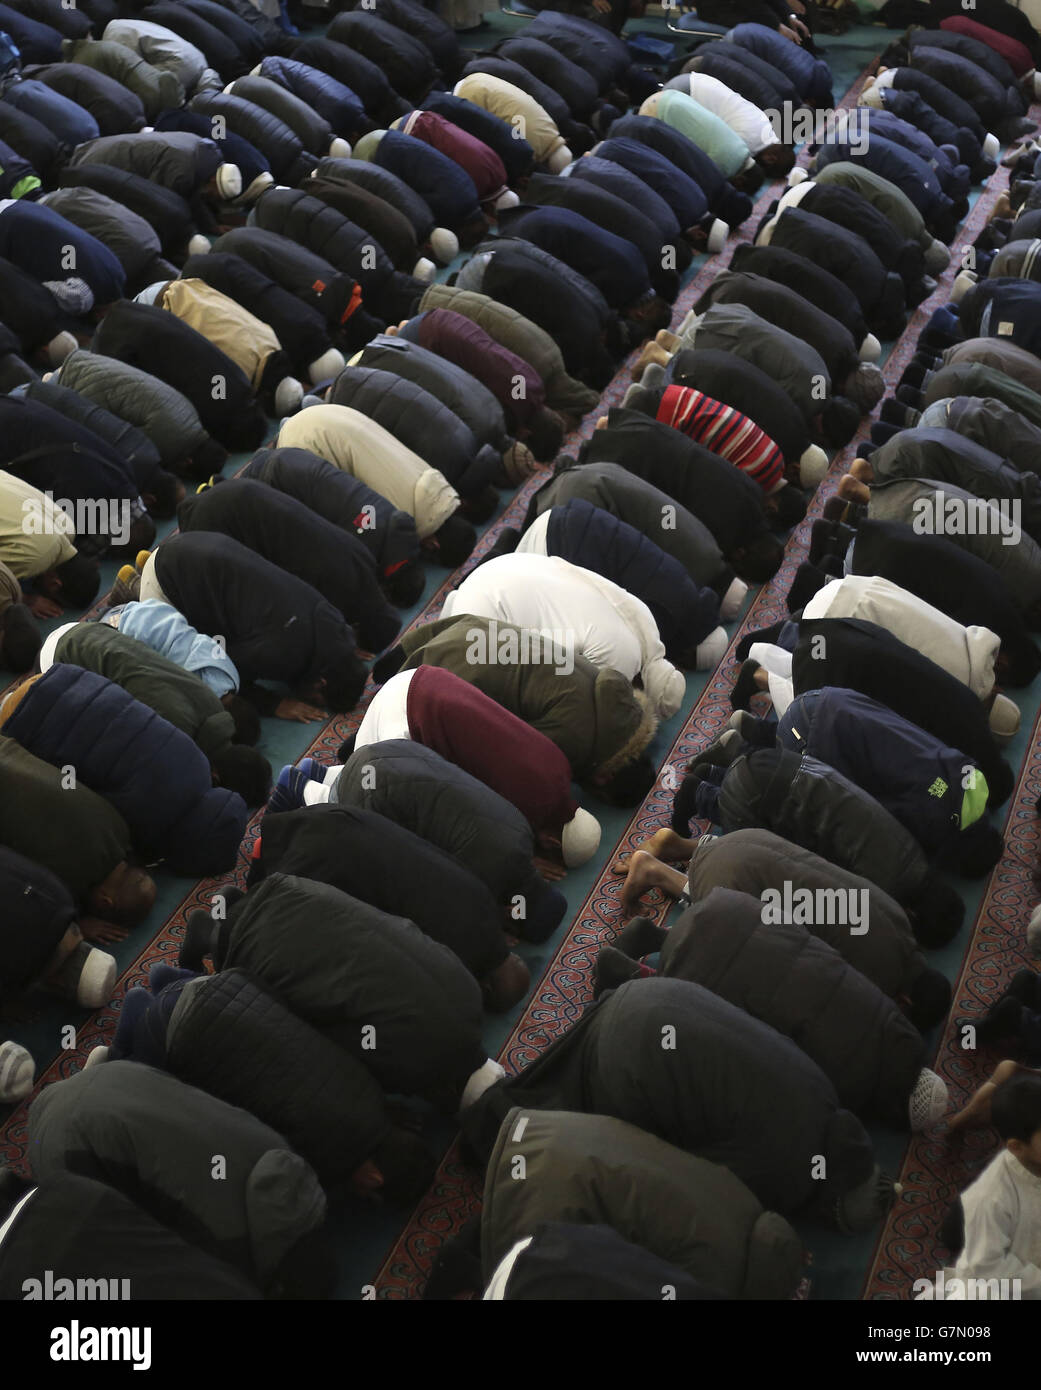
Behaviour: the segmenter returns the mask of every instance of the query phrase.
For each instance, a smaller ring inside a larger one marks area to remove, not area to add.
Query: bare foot
[[[656,831],[634,851],[621,851],[611,865],[612,872],[619,875],[628,874],[633,854],[637,852],[643,852],[665,863],[689,861],[695,850],[695,841],[680,836],[669,827],[663,827]]]
[[[595,428],[597,430],[602,430],[607,428],[609,423],[609,419],[606,415],[600,417],[597,421]]]
[[[654,340],[656,344],[670,354],[674,353],[680,348],[682,341],[680,337],[672,332],[668,329],[662,329],[656,335]]]
[[[667,867],[651,854],[638,849],[633,854],[621,895],[621,903],[624,917],[628,918],[636,914],[642,897],[651,892],[665,892],[676,898],[686,889],[686,877],[682,872]]]
[[[870,502],[870,491],[867,486],[851,473],[847,473],[840,480],[837,490],[837,496],[845,501],[866,505]]]
[[[947,1125],[947,1134],[956,1133],[963,1129],[986,1126],[990,1122],[992,1097],[997,1085],[1013,1076],[1019,1071],[1031,1071],[1010,1058],[999,1063],[989,1079],[979,1087],[962,1110],[949,1119]]]
[[[849,474],[864,484],[870,484],[873,480],[873,472],[869,460],[857,457],[851,464],[849,468]]]
[[[631,380],[639,381],[648,365],[655,364],[666,366],[670,358],[670,354],[656,341],[645,343],[638,359],[631,369]]]

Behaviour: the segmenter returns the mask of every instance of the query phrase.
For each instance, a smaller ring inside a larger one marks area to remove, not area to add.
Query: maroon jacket
[[[416,671],[409,685],[406,710],[411,737],[471,774],[508,800],[526,817],[534,831],[558,837],[579,808],[571,793],[571,768],[563,752],[545,736],[471,684],[441,667],[422,665]]]
[[[496,200],[508,187],[505,167],[499,155],[482,141],[434,112],[420,111],[411,113],[399,127],[403,132],[432,146],[465,170],[474,183],[481,203]]]
[[[502,346],[476,323],[462,314],[446,309],[432,309],[419,316],[417,339],[419,345],[454,363],[475,377],[495,396],[502,407],[510,429],[525,428],[545,404],[545,388],[541,377],[527,361]],[[521,399],[517,399],[516,386],[517,377],[523,379],[524,389]]]

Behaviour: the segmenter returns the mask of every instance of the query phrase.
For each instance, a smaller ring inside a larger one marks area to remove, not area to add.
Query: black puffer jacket
[[[293,50],[293,59],[327,73],[356,93],[361,100],[368,115],[381,127],[389,127],[396,118],[408,113],[412,104],[396,92],[380,67],[367,56],[342,42],[327,38],[312,38],[300,42]]]
[[[413,922],[389,915],[324,883],[275,873],[251,891],[229,914],[225,945],[214,960],[218,970],[241,970],[371,1073],[385,1092],[421,1096],[454,1112],[469,1075],[484,1063],[486,1053],[480,1038],[483,1017],[480,988],[452,951],[423,934]]]
[[[313,108],[280,84],[262,76],[247,75],[238,79],[231,85],[230,94],[270,113],[290,129],[301,143],[303,150],[314,157],[326,154],[334,133],[326,120]]]
[[[481,444],[467,425],[440,399],[414,381],[387,371],[365,366],[353,366],[345,369],[335,381],[329,401],[357,410],[385,428],[399,441],[443,474],[464,498],[477,496],[501,476],[502,457],[490,444]]]
[[[159,281],[175,278],[175,268],[162,257],[162,246],[158,233],[144,218],[102,192],[88,187],[56,189],[45,196],[44,203],[72,223],[99,239],[117,256],[126,274],[128,297],[132,297],[150,284]]]
[[[807,928],[769,917],[762,898],[718,887],[683,913],[669,932],[660,955],[660,972],[699,984],[794,1040],[821,1068],[835,1087],[841,1103],[865,1120],[877,1120],[903,1130],[908,1126],[908,1099],[923,1064],[924,1046],[920,1033],[889,997]],[[865,935],[871,930],[868,906],[859,925]]]
[[[430,53],[446,79],[454,79],[462,63],[462,50],[456,32],[438,15],[416,0],[379,0],[379,14],[381,19],[420,41]],[[362,5],[361,0],[349,0],[341,6],[344,11],[371,7]]]
[[[333,332],[349,331],[349,321],[372,323],[371,317],[361,309],[361,289],[356,280],[313,252],[284,235],[252,226],[233,228],[212,243],[212,252],[232,254],[241,257],[307,305],[317,309]]]
[[[89,163],[63,169],[60,178],[61,187],[85,187],[96,191],[127,207],[151,226],[158,237],[164,255],[178,261],[184,256],[189,241],[196,231],[194,212],[187,200],[175,191],[129,171],[110,165]]]
[[[76,923],[77,914],[76,906],[66,886],[48,869],[4,846],[0,846],[0,902],[3,906],[3,926],[0,932],[0,998],[8,1000],[20,993],[43,974],[56,948],[68,929]]]
[[[298,134],[270,110],[238,95],[205,92],[197,94],[192,100],[189,109],[211,119],[219,117],[225,121],[227,130],[243,138],[260,151],[269,164],[276,181],[292,183],[307,176],[316,165],[316,156],[308,154]]]
[[[509,951],[500,925],[501,914],[486,887],[458,863],[406,829],[373,812],[340,805],[327,804],[265,817],[259,852],[250,869],[251,886],[273,871],[327,882],[385,912],[408,918],[429,936],[453,950],[466,967],[479,979],[502,963]]]
[[[184,989],[170,1019],[167,1035],[167,1063],[174,1076],[250,1113],[285,1134],[293,1148],[309,1162],[324,1185],[342,1183],[371,1154],[391,1128],[382,1091],[369,1071],[288,1009],[240,969],[231,969],[190,982]]]
[[[329,39],[367,57],[384,72],[391,86],[406,99],[418,104],[434,86],[443,86],[443,81],[430,50],[423,42],[392,22],[388,23],[368,9],[358,9],[352,12],[341,12],[334,17],[327,30]]]
[[[256,479],[295,498],[339,527],[357,536],[373,556],[381,578],[387,578],[407,563],[418,561],[420,543],[412,516],[396,508],[364,483],[311,452],[293,447],[260,450],[242,472],[242,477]]]

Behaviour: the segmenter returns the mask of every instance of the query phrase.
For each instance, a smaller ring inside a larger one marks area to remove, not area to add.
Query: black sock
[[[371,674],[375,684],[382,685],[401,670],[402,663],[405,658],[405,654],[401,645],[396,645],[383,654],[373,665]]]
[[[736,710],[741,709],[747,710],[753,697],[760,692],[755,680],[755,675],[760,668],[757,660],[750,658],[743,663],[731,695],[732,708]]]
[[[625,927],[612,944],[617,950],[634,961],[661,949],[668,934],[667,930],[646,917],[637,916]]]

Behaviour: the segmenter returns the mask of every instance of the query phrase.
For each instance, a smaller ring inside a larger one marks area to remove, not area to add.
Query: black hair
[[[905,905],[913,914],[912,926],[918,942],[926,947],[933,948],[947,944],[960,930],[964,917],[964,903],[957,892],[930,870],[921,885],[914,901]]]
[[[248,807],[252,808],[263,804],[267,799],[272,784],[272,768],[267,759],[256,749],[239,744],[232,744],[223,749],[211,759],[212,765],[220,780],[220,786],[240,794]]]
[[[19,674],[28,671],[33,664],[42,645],[42,634],[31,612],[25,604],[17,603],[10,605],[0,620],[0,658],[9,669]]]
[[[167,519],[174,516],[183,484],[174,474],[163,470],[157,474],[154,486],[149,490],[154,501],[148,509],[150,514],[161,519]]]
[[[781,565],[784,555],[784,546],[780,539],[769,531],[765,530],[752,539],[742,551],[739,558],[730,557],[735,569],[747,583],[764,584],[774,577]]]
[[[360,700],[368,674],[367,669],[355,653],[348,659],[343,669],[333,674],[327,675],[324,696],[327,707],[335,713],[344,713],[354,708]]]
[[[97,559],[89,557],[77,552],[73,557],[56,567],[55,572],[61,583],[61,596],[71,607],[85,609],[94,601],[100,586],[100,571]]]
[[[383,1177],[382,1193],[386,1200],[396,1205],[409,1205],[419,1199],[429,1187],[436,1171],[436,1160],[418,1135],[398,1127],[392,1127],[371,1153],[371,1158]]]
[[[530,420],[530,431],[526,442],[537,461],[545,463],[551,461],[557,454],[563,442],[565,434],[563,423],[558,415],[548,407],[542,406]]]
[[[929,968],[922,971],[915,979],[909,989],[910,1008],[908,1016],[918,1029],[923,1032],[941,1021],[949,1011],[951,999],[951,987],[949,981],[940,971]]]
[[[261,731],[260,718],[256,708],[247,700],[239,694],[232,694],[222,702],[226,710],[230,713],[235,725],[234,743],[253,747],[259,740]]]
[[[800,523],[806,515],[806,498],[799,488],[791,484],[786,485],[770,495],[771,509],[780,529],[788,530]]]
[[[793,146],[775,142],[767,146],[755,157],[757,165],[761,168],[767,170],[772,178],[782,177],[788,174],[795,164],[795,152]]]
[[[392,574],[384,579],[383,586],[390,600],[395,606],[405,608],[413,606],[421,597],[425,583],[425,571],[417,557],[409,560]]]
[[[1041,1075],[1016,1075],[997,1086],[992,1096],[991,1109],[992,1123],[1002,1140],[1015,1139],[1028,1144],[1041,1128]]]
[[[641,803],[654,785],[657,775],[656,766],[645,751],[633,761],[626,764],[611,776],[609,780],[597,788],[600,795],[612,805],[620,807],[632,807]]]
[[[478,523],[486,522],[494,514],[499,504],[499,492],[491,484],[487,484],[480,492],[463,500],[460,509],[466,517]]]
[[[859,427],[861,412],[854,402],[841,395],[834,395],[827,399],[821,412],[821,423],[822,433],[826,443],[833,448],[841,448],[849,443]]]
[[[208,437],[194,449],[189,459],[183,461],[180,471],[187,477],[199,481],[205,481],[222,468],[227,461],[228,451],[212,437]]]
[[[439,549],[439,558],[441,563],[451,568],[461,565],[471,554],[477,541],[477,532],[470,523],[456,513],[449,517],[442,525],[435,534]]]

